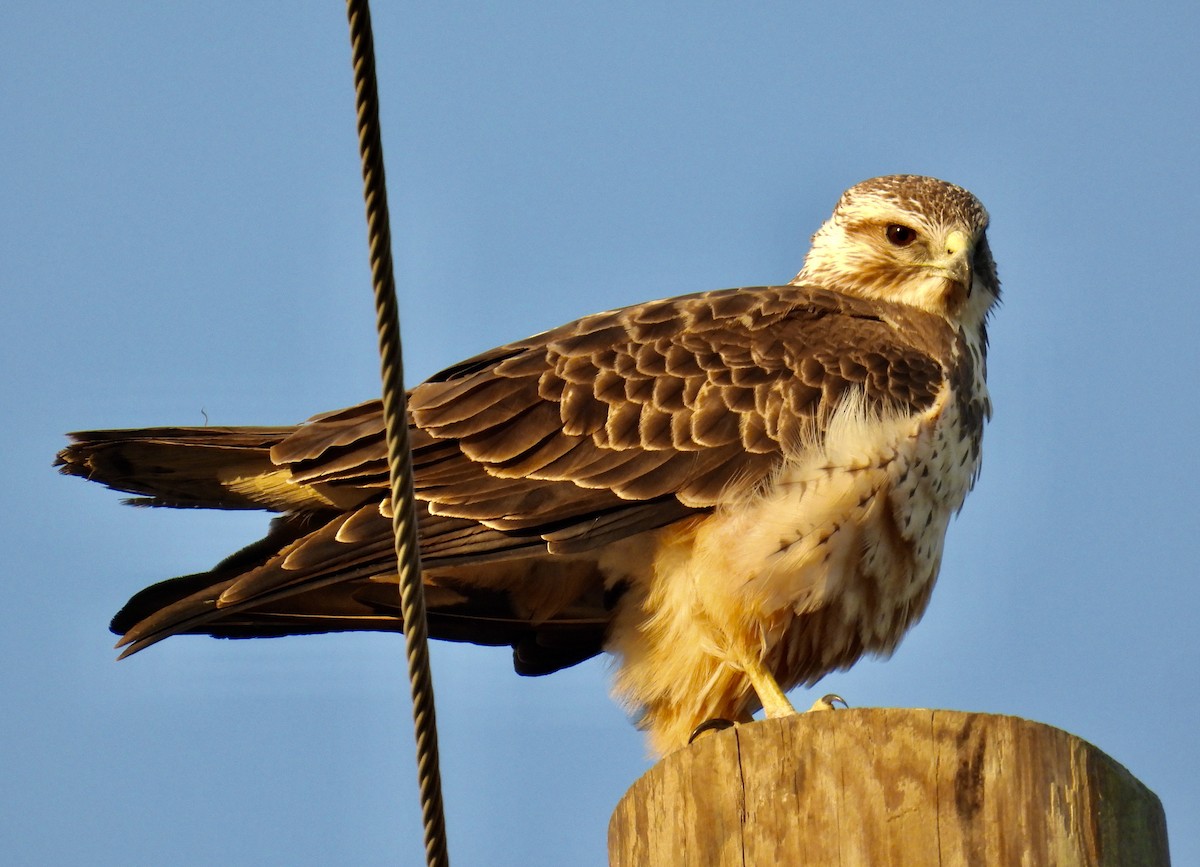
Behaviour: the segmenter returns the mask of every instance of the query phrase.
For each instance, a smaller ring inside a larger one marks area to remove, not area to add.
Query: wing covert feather
[[[466,360],[415,387],[410,394],[416,492],[430,512],[528,532],[562,533],[565,527],[594,520],[597,511],[631,506],[638,502],[671,496],[695,510],[713,507],[731,481],[753,482],[825,424],[831,412],[851,389],[862,390],[868,410],[918,411],[933,402],[947,374],[935,360],[954,337],[942,321],[908,308],[790,285],[729,290],[675,298],[598,314]],[[271,451],[301,482],[382,486],[386,481],[383,433],[377,404],[367,404],[312,419]]]

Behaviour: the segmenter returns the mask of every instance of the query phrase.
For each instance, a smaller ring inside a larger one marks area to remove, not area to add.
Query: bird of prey
[[[515,669],[525,675],[547,674],[606,651],[616,656],[615,693],[636,715],[656,753],[673,751],[709,718],[744,720],[761,707],[770,717],[793,712],[784,691],[850,665],[865,654],[889,654],[925,610],[939,567],[948,520],[961,506],[980,469],[982,429],[991,409],[985,381],[986,323],[1000,288],[986,237],[987,212],[970,192],[939,179],[902,175],[870,179],[847,190],[814,236],[802,270],[789,284],[698,293],[603,312],[475,356],[412,388],[408,403],[429,629],[434,638],[512,647]],[[62,470],[131,494],[138,505],[268,510],[277,513],[266,536],[202,573],[169,579],[136,593],[111,622],[127,655],[177,633],[254,637],[400,628],[381,407],[373,400],[286,427],[203,427],[79,432],[57,458]]]

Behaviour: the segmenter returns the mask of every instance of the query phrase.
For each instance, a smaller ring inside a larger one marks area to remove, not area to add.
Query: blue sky
[[[987,205],[1006,299],[993,325],[990,382],[997,413],[986,435],[984,475],[950,532],[940,582],[927,615],[890,661],[867,661],[822,683],[857,705],[936,707],[1014,714],[1061,727],[1100,746],[1163,798],[1175,864],[1200,863],[1200,640],[1200,514],[1197,389],[1200,64],[1193,49],[1200,11],[1194,3],[729,3],[379,3],[374,11],[408,374],[413,381],[465,356],[596,310],[703,289],[786,281],[799,269],[810,235],[847,185],[893,171],[932,174],[970,187]],[[0,462],[5,568],[0,844],[13,864],[418,864],[421,848],[402,644],[393,636],[340,636],[239,643],[180,637],[116,665],[106,621],[131,593],[157,579],[205,568],[263,531],[262,515],[129,510],[109,491],[55,475],[49,464],[67,429],[174,424],[282,424],[375,395],[378,381],[344,11],[338,3],[20,3],[0,12],[0,271],[5,447]],[[544,680],[515,677],[505,651],[441,645],[433,649],[452,859],[456,865],[603,864],[607,815],[646,766],[641,738],[607,697],[607,664],[598,660]]]

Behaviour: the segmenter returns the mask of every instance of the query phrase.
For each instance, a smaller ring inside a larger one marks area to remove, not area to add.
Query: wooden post
[[[1166,867],[1169,863],[1165,818],[1158,798],[1120,765],[1093,746],[1060,730],[1014,717],[937,710],[858,708],[755,722],[709,735],[661,760],[625,793],[608,826],[610,867],[803,867],[897,865],[944,865],[1048,867]]]

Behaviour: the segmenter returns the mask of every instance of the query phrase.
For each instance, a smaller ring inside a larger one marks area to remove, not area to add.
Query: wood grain
[[[920,709],[860,708],[762,721],[709,735],[663,759],[631,787],[614,811],[609,829],[610,866],[687,865],[754,867],[758,865],[1006,865],[1070,867],[1164,867],[1169,864],[1165,818],[1158,798],[1120,765],[1093,746],[1061,730],[1015,717]]]

